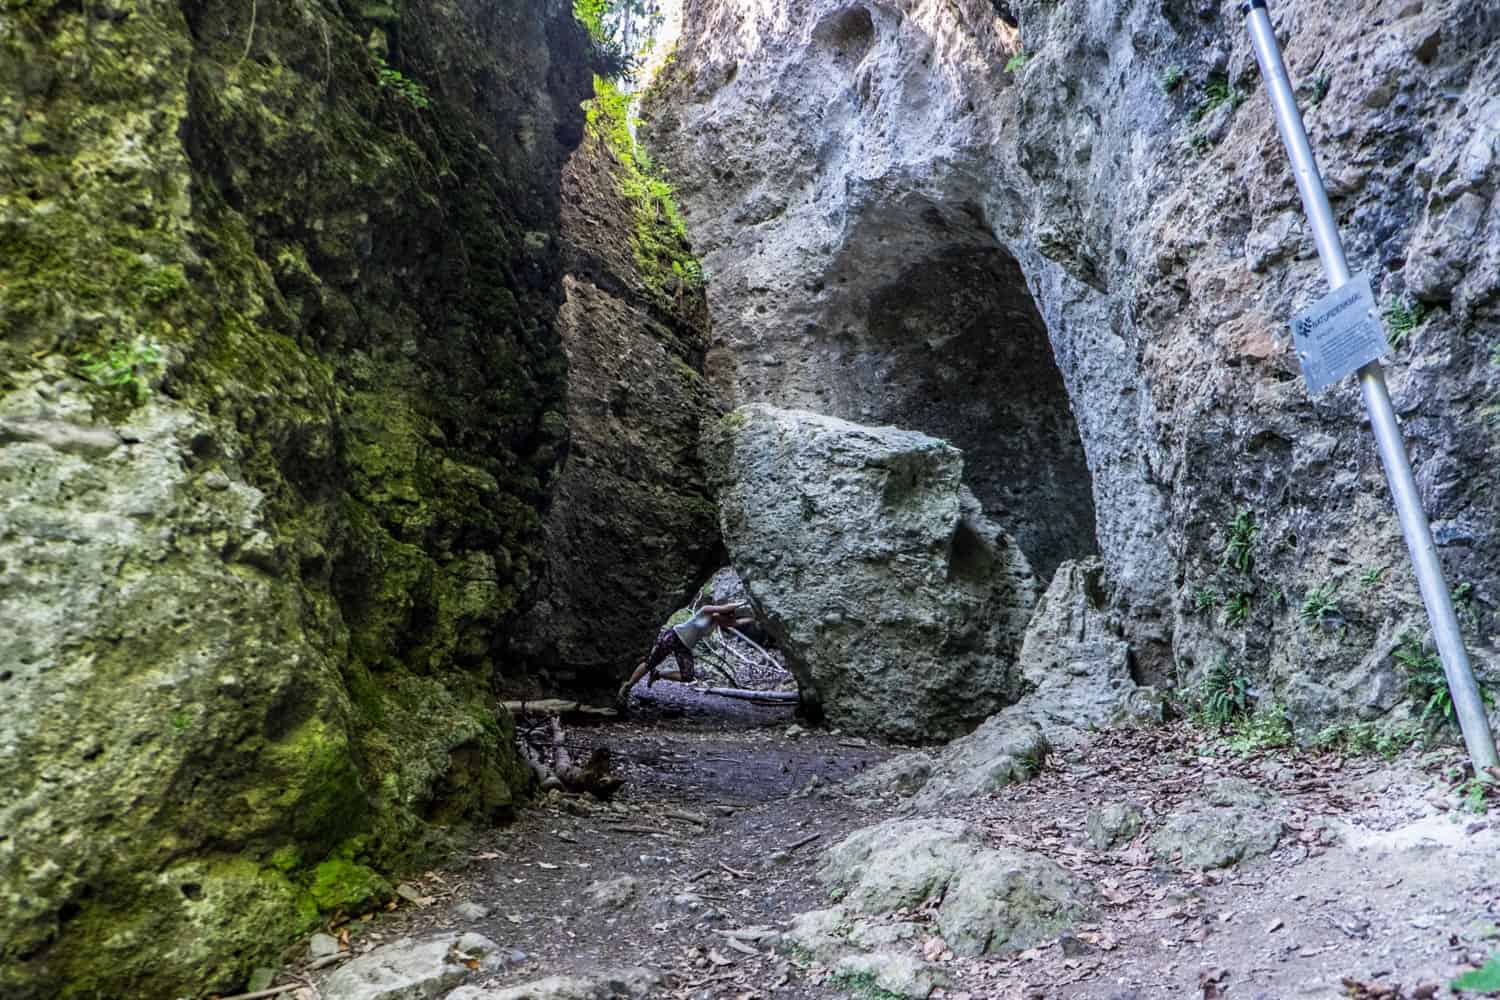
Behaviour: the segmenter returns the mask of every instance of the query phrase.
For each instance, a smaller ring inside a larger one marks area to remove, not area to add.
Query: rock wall
[[[0,29],[0,619],[0,993],[15,998],[159,996],[235,988],[293,933],[390,892],[373,868],[398,867],[433,847],[450,821],[503,816],[521,785],[507,719],[491,709],[494,680],[523,668],[505,644],[551,543],[542,520],[568,436],[560,226],[562,164],[581,138],[591,56],[565,1],[344,6],[313,0],[237,5],[139,0],[89,4],[34,0],[7,6]]]
[[[1357,393],[1351,384],[1309,399],[1284,334],[1286,319],[1326,290],[1234,2],[1091,5],[975,0],[688,0],[682,38],[651,106],[650,142],[674,172],[709,276],[716,333],[709,373],[739,399],[766,399],[869,420],[909,405],[908,381],[936,387],[916,428],[938,419],[966,421],[979,445],[952,435],[984,467],[983,444],[1010,431],[983,364],[965,363],[970,382],[945,375],[979,336],[1025,354],[1036,372],[1055,362],[1089,475],[1084,478],[1066,448],[1028,448],[1011,464],[1040,506],[1027,513],[976,480],[976,491],[1031,552],[1039,543],[1021,525],[1056,509],[1076,552],[1091,547],[1068,492],[1090,489],[1097,542],[1141,681],[1188,683],[1221,656],[1251,674],[1264,700],[1284,702],[1304,739],[1329,722],[1402,713],[1403,675],[1390,653],[1404,630],[1423,631],[1423,615]],[[1481,666],[1493,669],[1492,611],[1500,597],[1500,500],[1487,482],[1496,457],[1494,348],[1499,280],[1500,11],[1478,0],[1278,4],[1275,15],[1355,269],[1368,273],[1406,335],[1390,360],[1389,379],[1450,580],[1463,596],[1470,644]],[[955,297],[931,304],[939,262],[960,257],[997,261],[983,273],[994,307]],[[1043,411],[1054,442],[1068,421],[1054,393],[1050,407],[1027,398],[1022,412]],[[870,343],[891,328],[906,330],[872,370]],[[1331,589],[1338,609],[1319,626],[1302,615]]]
[[[566,273],[558,330],[568,362],[566,400],[569,428],[568,454],[557,475],[544,525],[547,551],[532,603],[513,645],[532,669],[525,676],[506,678],[506,686],[530,690],[612,691],[647,651],[661,623],[718,564],[720,549],[716,510],[697,445],[703,424],[718,413],[717,397],[701,374],[710,326],[703,285],[682,274],[692,251],[672,228],[667,193],[648,194],[630,148],[610,141],[625,125],[597,102],[589,130],[563,172],[562,251]]]

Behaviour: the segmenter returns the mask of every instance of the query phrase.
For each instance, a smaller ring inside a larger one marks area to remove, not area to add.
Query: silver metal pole
[[[1482,698],[1469,661],[1437,553],[1379,362],[1364,365],[1358,372],[1363,397],[1392,494],[1467,749],[1477,773],[1500,764]],[[1323,268],[1333,291],[1350,281],[1350,272],[1337,227],[1295,99],[1265,0],[1249,0],[1242,4],[1255,52]]]

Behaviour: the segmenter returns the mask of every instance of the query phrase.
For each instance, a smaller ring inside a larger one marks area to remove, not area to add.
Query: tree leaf
[[[1468,972],[1456,978],[1449,984],[1453,990],[1470,990],[1488,993],[1500,992],[1500,953],[1491,956],[1483,967]]]

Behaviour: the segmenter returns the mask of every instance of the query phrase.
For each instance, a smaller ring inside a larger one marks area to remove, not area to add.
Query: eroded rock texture
[[[1024,688],[1014,661],[1036,598],[1036,581],[1016,542],[983,514],[962,479],[963,457],[950,443],[894,427],[863,427],[836,418],[754,404],[737,409],[708,429],[704,444],[712,482],[718,491],[724,542],[758,612],[798,679],[804,705],[824,714],[832,725],[907,742],[935,742],[963,734],[1000,708],[1015,701]]]
[[[1325,290],[1235,3],[1012,4],[1014,31],[989,0],[689,0],[677,55],[655,90],[649,139],[677,176],[709,277],[717,332],[709,373],[736,396],[940,432],[943,421],[972,460],[974,490],[1040,568],[1098,546],[1141,681],[1191,683],[1204,665],[1224,655],[1255,676],[1265,697],[1286,703],[1304,738],[1331,721],[1388,714],[1402,698],[1402,673],[1389,654],[1400,631],[1422,628],[1422,613],[1357,394],[1350,385],[1310,400],[1283,335],[1285,319]],[[1467,586],[1469,637],[1482,665],[1495,659],[1487,628],[1500,584],[1500,500],[1489,486],[1497,429],[1485,415],[1500,381],[1491,359],[1500,289],[1499,165],[1500,11],[1478,0],[1353,6],[1325,1],[1279,5],[1276,14],[1355,268],[1370,274],[1383,303],[1420,300],[1431,312],[1392,356],[1390,381],[1451,582]],[[1338,583],[1339,616],[1330,628],[1307,628],[1299,612],[1310,592]],[[1246,514],[1249,561],[1225,559],[1236,514]],[[1013,490],[986,485],[987,468],[1005,468]],[[1009,375],[1027,372],[1018,397]]]
[[[620,155],[603,138],[597,120],[563,171],[562,252],[566,275],[558,328],[568,367],[566,387],[568,450],[552,488],[545,522],[545,563],[514,646],[533,670],[504,682],[521,690],[610,691],[647,651],[657,629],[715,566],[720,548],[716,508],[708,489],[698,443],[703,423],[718,415],[717,397],[701,374],[710,324],[701,283],[688,284],[670,266],[692,255],[657,217],[658,206],[627,195]]]
[[[703,319],[674,328],[668,305],[633,303],[628,287],[600,300],[580,265],[564,296],[563,164],[582,138],[591,59],[568,2],[335,5],[314,1],[233,5],[157,0],[83,5],[42,0],[8,6],[0,19],[0,679],[0,989],[6,997],[122,997],[234,991],[292,935],[338,909],[352,913],[392,892],[379,874],[429,851],[450,823],[506,815],[523,785],[507,718],[492,707],[495,681],[590,652],[562,627],[547,632],[553,647],[516,651],[510,644],[539,570],[645,516],[641,560],[670,549],[664,574],[690,577],[703,537],[670,546],[710,520],[692,453],[705,394],[692,368]],[[659,452],[639,440],[680,419],[676,445],[616,479],[580,476],[604,430],[583,419],[566,473],[570,406],[587,417],[613,377],[665,406],[661,420],[625,432],[624,461]],[[644,636],[662,592],[638,593],[633,577],[618,584],[615,609],[636,600]],[[585,505],[609,513],[607,530],[570,524]],[[631,258],[599,270],[628,286]]]

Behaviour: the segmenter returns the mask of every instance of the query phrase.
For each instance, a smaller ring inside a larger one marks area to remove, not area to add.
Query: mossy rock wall
[[[158,0],[4,0],[0,5],[0,618],[0,993],[9,998],[177,996],[232,989],[324,914],[366,906],[390,890],[373,872],[398,870],[432,848],[450,822],[503,816],[521,785],[507,720],[491,711],[494,681],[520,669],[503,651],[541,564],[544,510],[566,441],[566,358],[558,335],[560,168],[580,138],[591,80],[584,40],[562,0],[410,6],[287,0],[238,5]]]

